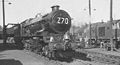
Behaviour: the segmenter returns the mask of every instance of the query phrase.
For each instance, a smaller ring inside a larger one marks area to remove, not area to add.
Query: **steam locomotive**
[[[65,44],[69,42],[66,42],[65,43],[64,36],[65,35],[67,35],[67,30],[68,32],[71,26],[71,18],[69,14],[65,11],[64,10],[60,10],[58,5],[54,6],[52,6],[52,11],[49,13],[43,16],[39,15],[39,14],[34,18],[30,18],[24,21],[19,24],[13,24],[12,23],[13,27],[9,28],[8,27],[6,31],[9,39],[8,41],[13,42],[17,45],[15,46],[21,47],[19,48],[28,47],[26,48],[37,53],[40,53],[44,55],[49,57],[53,57],[55,56],[54,54],[59,51],[64,51],[70,47]],[[69,41],[68,39],[67,41]],[[69,44],[67,44],[67,45],[69,45]]]

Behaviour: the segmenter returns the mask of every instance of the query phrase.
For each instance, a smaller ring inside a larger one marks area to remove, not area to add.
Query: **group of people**
[[[95,47],[99,48],[97,47],[107,50],[111,50],[115,51],[113,50],[119,49],[120,45],[120,41],[117,41],[117,43],[114,39],[111,43],[111,41],[106,39],[107,40],[103,39],[105,40],[100,39],[96,41],[96,40],[91,39],[91,44],[90,42],[89,38],[88,41],[85,41],[85,48],[93,47],[91,48]]]
[[[119,41],[114,40],[110,41],[111,40],[107,41],[104,41],[104,40],[100,42],[100,48],[102,48],[109,51],[116,51],[116,49],[119,49]]]

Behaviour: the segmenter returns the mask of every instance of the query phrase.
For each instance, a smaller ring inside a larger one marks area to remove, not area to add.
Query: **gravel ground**
[[[8,45],[6,45],[0,44],[0,65],[2,64],[3,65],[113,65],[111,64],[107,64],[91,61],[86,61],[86,59],[81,60],[78,58],[74,60],[74,61],[69,63],[65,62],[56,61],[52,60],[50,60],[47,58],[34,53],[26,50],[14,50],[17,48],[13,45],[6,44]]]
[[[33,53],[27,51],[26,53],[27,53],[38,59],[41,59],[42,57],[42,60],[39,60],[45,62],[45,65],[109,65],[111,64],[107,64],[96,62],[90,61],[92,62],[88,61],[85,61],[77,59],[76,59],[72,62],[68,63],[66,62],[62,62],[58,61],[50,60],[47,58]]]
[[[106,65],[108,64],[98,63],[99,62],[94,62],[90,61],[92,62],[88,61],[85,61],[76,59],[72,62],[68,63],[66,62],[62,62],[58,61],[50,60],[47,58],[34,53],[30,52],[26,50],[8,50],[6,51],[0,52],[0,59],[11,59],[17,60],[21,62],[21,64],[16,64],[19,65]],[[108,65],[111,65],[109,63]],[[3,64],[6,65],[8,64]],[[10,65],[9,63],[8,65]],[[12,63],[11,65],[13,65]],[[1,60],[0,61],[1,63]]]

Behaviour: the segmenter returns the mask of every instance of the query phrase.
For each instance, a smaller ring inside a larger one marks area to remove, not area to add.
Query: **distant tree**
[[[81,35],[83,34],[85,29],[89,26],[88,25],[86,22],[84,25],[82,25],[78,31],[79,35],[83,36]]]
[[[85,24],[80,26],[72,25],[71,28],[71,33],[76,33],[80,35],[81,37],[82,35],[84,32],[84,31],[88,26],[88,24],[86,22]]]

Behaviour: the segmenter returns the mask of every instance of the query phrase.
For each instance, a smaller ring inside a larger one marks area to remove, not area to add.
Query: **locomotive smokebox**
[[[59,7],[59,5],[56,5],[51,7],[52,9],[52,11],[55,11],[59,10],[60,5]]]

